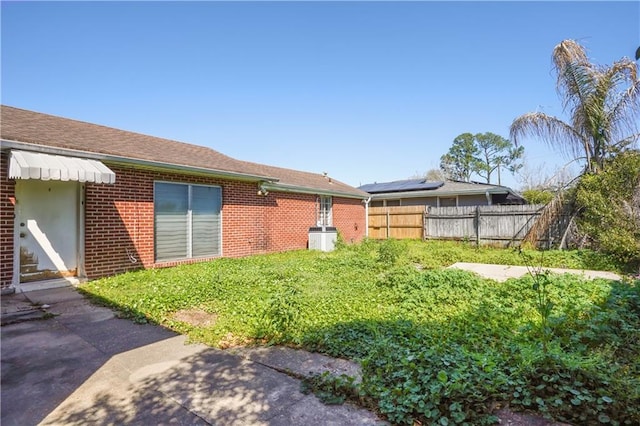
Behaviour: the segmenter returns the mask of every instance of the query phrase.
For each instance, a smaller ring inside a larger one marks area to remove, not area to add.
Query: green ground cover
[[[361,384],[344,377],[319,376],[307,381],[306,386],[331,403],[348,399],[379,412],[394,424],[478,424],[495,422],[491,410],[507,404],[514,410],[531,410],[560,420],[583,424],[640,424],[640,282],[628,280],[617,282],[602,280],[586,281],[579,277],[535,275],[499,284],[464,271],[442,269],[457,261],[616,270],[616,264],[592,252],[524,252],[485,248],[456,243],[389,240],[345,246],[332,253],[301,251],[209,262],[166,269],[140,271],[94,281],[82,286],[82,290],[134,320],[155,322],[189,335],[192,339],[219,347],[240,344],[284,344],[359,361],[364,369]],[[200,327],[176,319],[176,311],[193,310],[210,313],[214,320]]]

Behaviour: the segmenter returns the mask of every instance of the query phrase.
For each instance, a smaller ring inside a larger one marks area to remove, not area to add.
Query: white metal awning
[[[116,178],[116,174],[101,162],[96,160],[24,151],[12,150],[9,165],[9,178],[14,179],[30,179],[49,180],[72,181],[113,184]]]

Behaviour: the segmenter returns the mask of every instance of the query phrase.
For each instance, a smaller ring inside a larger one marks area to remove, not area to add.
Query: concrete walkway
[[[346,374],[360,379],[360,366],[351,362],[304,351],[281,347],[239,348],[223,351],[199,344],[186,344],[186,338],[161,327],[147,324],[141,325],[115,317],[113,310],[93,305],[72,287],[67,287],[2,296],[1,361],[0,422],[3,426],[56,425],[176,424],[181,425],[387,425],[372,413],[348,404],[326,406],[314,396],[301,394],[298,378],[327,371],[335,375]],[[491,265],[457,264],[452,266],[472,270],[498,280],[527,273],[526,268]],[[541,426],[560,425],[535,416],[502,410],[497,414],[501,424],[513,426]]]
[[[185,344],[185,337],[158,326],[136,324],[128,320],[116,318],[110,309],[92,305],[72,287],[30,292],[3,297],[3,317],[21,307],[38,306],[33,310],[52,318],[12,323],[1,327],[1,422],[3,426],[20,425],[131,424],[300,425],[318,424],[329,425],[364,425],[385,424],[373,414],[350,405],[325,406],[315,396],[301,394],[299,380],[279,371],[291,371],[295,376],[327,369],[338,373],[355,371],[348,363],[315,354],[281,349],[261,349],[233,354],[198,344]]]
[[[461,269],[473,272],[483,277],[495,280],[499,282],[503,282],[510,278],[518,278],[528,274],[535,269],[522,266],[471,263],[458,262],[448,268],[454,268]],[[557,274],[563,274],[567,273],[579,275],[590,279],[599,278],[614,280],[621,280],[620,276],[614,273],[605,271],[581,270],[557,268],[541,268]]]

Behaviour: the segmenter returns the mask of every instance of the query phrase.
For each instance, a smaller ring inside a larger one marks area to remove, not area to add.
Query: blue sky
[[[239,159],[312,172],[326,173],[353,186],[402,179],[438,166],[440,156],[448,150],[454,138],[461,133],[493,132],[508,138],[509,125],[519,114],[539,110],[564,118],[550,61],[554,45],[567,38],[580,40],[595,63],[610,64],[624,56],[632,57],[640,43],[640,2],[154,2],[2,2],[1,100],[4,104],[206,146]],[[544,175],[567,161],[540,141],[527,140],[523,142],[531,170],[545,165]],[[518,188],[520,182],[504,173],[502,183]]]

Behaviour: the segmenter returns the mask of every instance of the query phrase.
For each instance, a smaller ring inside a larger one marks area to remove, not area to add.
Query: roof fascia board
[[[44,145],[32,144],[2,139],[0,142],[1,149],[16,149],[58,155],[65,155],[98,160],[112,163],[128,165],[134,165],[149,168],[156,170],[163,170],[178,171],[196,174],[254,182],[259,181],[265,181],[278,182],[278,178],[260,175],[255,175],[189,166],[165,163],[111,155],[62,148],[52,147]]]
[[[276,183],[264,183],[259,186],[268,191],[281,192],[299,193],[317,195],[327,195],[345,198],[360,199],[365,200],[369,198],[369,195],[362,195],[352,194],[340,191],[330,191],[322,189],[317,189],[286,184]]]
[[[492,188],[490,189],[458,191],[436,191],[432,190],[426,191],[420,191],[400,192],[371,194],[372,200],[395,199],[400,198],[414,198],[446,196],[471,195],[485,195],[486,193],[493,194],[507,194],[512,192],[505,189]]]

